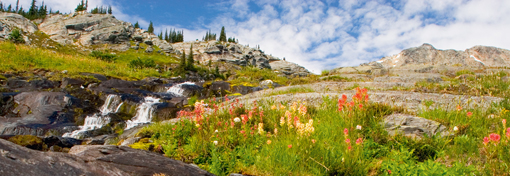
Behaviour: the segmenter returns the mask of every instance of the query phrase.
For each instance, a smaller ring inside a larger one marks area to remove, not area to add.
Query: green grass
[[[274,91],[267,95],[267,96],[280,95],[292,93],[305,93],[314,92],[313,88],[301,86],[296,86],[298,87],[294,87],[283,90],[278,91]]]
[[[510,83],[502,78],[509,74],[503,71],[502,71],[485,75],[481,75],[475,76],[473,72],[467,71],[459,71],[456,75],[471,75],[464,78],[453,78],[443,77],[444,81],[449,81],[449,84],[431,83],[424,81],[417,82],[415,86],[417,91],[434,92],[456,94],[469,95],[473,95],[477,96],[481,95],[490,96],[494,96],[508,98],[510,95],[510,88],[509,90]]]
[[[509,173],[508,141],[501,120],[510,118],[506,109],[510,108],[510,101],[505,101],[488,109],[459,109],[459,111],[431,110],[424,110],[418,113],[419,116],[441,122],[452,132],[455,125],[459,129],[454,136],[448,137],[431,136],[416,140],[401,136],[389,136],[381,124],[383,116],[404,111],[399,108],[394,108],[384,105],[361,101],[356,101],[354,107],[344,106],[342,111],[338,110],[338,97],[324,96],[322,104],[314,106],[298,101],[287,104],[276,104],[271,101],[260,101],[248,106],[236,103],[225,105],[220,102],[206,101],[212,109],[210,114],[205,114],[201,103],[197,101],[195,111],[181,114],[183,120],[175,124],[159,123],[144,128],[138,135],[147,138],[144,142],[136,143],[132,147],[144,149],[161,147],[166,156],[186,162],[195,164],[208,171],[218,175],[227,175],[231,173],[239,173],[251,175],[386,175],[390,172],[394,175],[504,175]],[[294,120],[298,119],[301,124],[305,124],[312,120],[313,132],[309,131],[300,132],[294,122],[289,123],[288,113]],[[497,145],[493,142],[488,145],[483,145],[483,138],[492,133],[501,134],[501,142]],[[234,122],[235,118],[243,119],[247,117],[246,121]],[[355,144],[358,139],[363,140],[361,144]],[[361,130],[356,130],[357,125],[363,126]],[[343,133],[344,129],[348,129],[348,136]],[[491,119],[486,118],[491,115],[495,116]],[[350,139],[350,143],[346,144],[346,139]],[[306,108],[306,113],[299,112]],[[425,102],[426,105],[434,102]],[[296,92],[302,91],[296,88]],[[153,142],[147,142],[149,138]]]
[[[176,59],[172,57],[164,56],[157,54],[148,55],[143,53],[129,51],[117,54],[118,58],[113,62],[109,62],[94,58],[87,55],[76,52],[69,54],[69,52],[54,52],[54,50],[38,48],[33,48],[29,46],[15,44],[7,42],[0,42],[0,57],[2,61],[0,64],[0,72],[13,72],[17,73],[29,71],[39,68],[46,69],[58,73],[64,70],[68,70],[68,76],[73,75],[79,75],[79,73],[84,72],[96,73],[128,80],[135,80],[142,79],[146,77],[150,77],[168,76],[173,73],[159,73],[153,68],[134,69],[129,67],[130,61],[139,57],[153,59],[156,64],[165,65],[173,63],[176,63]]]

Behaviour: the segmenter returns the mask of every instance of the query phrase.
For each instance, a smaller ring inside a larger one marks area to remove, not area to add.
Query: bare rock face
[[[277,71],[286,75],[289,75],[303,77],[310,75],[310,73],[308,70],[301,66],[297,64],[290,62],[282,60],[278,60],[276,61],[270,62],[271,68],[276,71]]]
[[[24,92],[14,96],[14,102],[19,105],[14,109],[12,113],[20,117],[2,118],[0,121],[0,135],[37,135],[42,136],[50,129],[54,129],[63,128],[73,123],[73,113],[69,110],[77,107],[81,107],[79,100],[71,96],[61,92]]]
[[[13,29],[17,28],[23,31],[24,32],[33,33],[38,30],[38,27],[33,23],[29,20],[18,14],[12,13],[0,12],[0,38],[6,39],[10,36],[9,35]]]
[[[75,13],[68,15],[63,15],[59,14],[49,15],[39,26],[40,30],[44,32],[50,36],[50,38],[62,44],[78,44],[88,46],[95,44],[125,44],[129,49],[129,41],[134,32],[134,29],[130,23],[118,20],[112,15],[81,13]]]
[[[384,126],[386,130],[390,135],[394,135],[401,134],[405,136],[417,139],[421,139],[425,136],[431,137],[438,134],[442,137],[447,137],[453,134],[448,131],[447,127],[435,121],[423,118],[410,115],[400,114],[392,114],[384,118]]]
[[[71,149],[70,154],[55,152],[42,152],[22,147],[0,138],[0,175],[10,176],[19,175],[35,175],[46,176],[61,175],[65,176],[86,175],[108,175],[113,176],[146,175],[162,174],[169,175],[181,175],[185,176],[192,175],[214,175],[205,171],[182,162],[167,158],[158,154],[146,151],[133,149],[128,147],[106,146],[76,146]]]

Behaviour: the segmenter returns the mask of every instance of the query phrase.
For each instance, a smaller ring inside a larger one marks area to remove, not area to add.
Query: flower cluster
[[[500,141],[501,138],[499,134],[495,133],[492,133],[488,136],[490,137],[484,137],[483,141],[484,145],[486,145],[490,143],[491,142],[495,145],[497,145]]]
[[[316,130],[313,126],[313,119],[308,118],[307,115],[307,109],[306,104],[304,101],[303,103],[293,102],[289,109],[285,111],[284,115],[280,119],[280,123],[279,123],[281,127],[285,127],[285,126],[290,130],[294,128],[300,136],[305,135],[309,136]],[[308,119],[308,123],[303,123],[301,122],[302,118],[307,119]],[[285,109],[285,107],[281,108],[282,106],[283,105],[279,105],[281,110]]]
[[[369,98],[368,94],[367,93],[368,90],[365,88],[361,88],[357,87],[356,89],[356,93],[357,94],[353,95],[352,100],[351,102],[347,102],[347,97],[344,93],[342,96],[338,101],[338,111],[343,111],[345,107],[346,108],[348,108],[350,112],[354,106],[355,107],[357,105],[361,110],[363,108],[363,104],[368,102]]]

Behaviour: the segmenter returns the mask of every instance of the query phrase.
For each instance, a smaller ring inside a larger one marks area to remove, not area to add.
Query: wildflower
[[[213,131],[216,133],[218,133],[218,130]]]
[[[315,144],[316,142],[316,140],[315,139],[310,140],[313,141],[311,142]]]
[[[356,128],[358,130],[362,130],[362,126],[361,125],[357,125]]]
[[[342,162],[346,161],[344,160],[346,159],[342,158]]]
[[[342,96],[342,99],[345,103],[347,101],[347,97],[344,93]]]
[[[346,128],[345,127],[344,131],[343,131],[345,136],[348,136],[348,129]]]
[[[463,108],[459,105],[457,105],[456,109],[458,110],[456,111],[461,111],[462,109]]]
[[[304,116],[305,114],[306,116],[307,110],[306,106],[302,105],[300,105],[299,109],[299,113]]]
[[[218,143],[218,141],[213,141],[214,145],[217,145]]]
[[[505,127],[506,125],[506,119],[503,119],[502,122]]]
[[[243,130],[241,130],[240,133],[243,134],[246,132]]]
[[[392,173],[391,170],[388,170],[388,174],[391,174]]]
[[[457,126],[456,125],[453,129],[455,132],[459,130]]]
[[[269,145],[270,145],[272,141],[271,140],[267,140],[266,144],[267,143]]]
[[[362,138],[358,138],[356,141],[356,145],[360,145],[359,144],[363,143],[363,142]]]
[[[244,123],[245,125],[248,121],[249,120],[247,116],[245,115],[241,115],[243,125]]]
[[[349,150],[353,149],[352,148],[349,144],[348,149]]]
[[[289,145],[288,146],[289,149],[293,147],[292,146],[291,144]]]
[[[486,145],[489,143],[489,138],[485,137],[483,139],[483,144]]]
[[[258,128],[258,133],[262,135],[263,135],[265,131],[263,129],[263,123],[259,123]]]
[[[507,138],[510,138],[510,126],[508,129],[507,127],[506,134]]]
[[[276,105],[272,105],[271,109],[274,110],[276,110],[276,108],[277,110]]]
[[[297,102],[293,102],[293,104],[291,106],[292,111],[295,112],[297,108]]]
[[[350,139],[348,138],[344,140],[346,141],[345,142],[348,144],[350,144]]]
[[[274,129],[274,134],[276,135],[278,132],[277,128]]]
[[[495,141],[493,142],[499,143],[500,139],[500,135],[495,133],[491,133],[489,136],[490,140]]]
[[[234,122],[238,123],[239,122],[242,120],[238,117],[236,117],[235,119],[234,117]]]
[[[472,116],[473,113],[471,112],[467,112],[467,116],[469,117]]]
[[[362,109],[363,108],[363,104],[359,104],[359,108]]]
[[[338,108],[338,111],[342,111],[343,109],[342,105],[341,107],[340,105]]]
[[[279,105],[281,110],[285,109],[285,106],[281,104]]]
[[[249,119],[252,119],[253,115],[253,112],[255,111],[249,111],[248,116]]]

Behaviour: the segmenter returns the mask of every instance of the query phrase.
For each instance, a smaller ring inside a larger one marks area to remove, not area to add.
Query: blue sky
[[[508,32],[510,28],[510,0],[321,0],[287,0],[283,1],[267,0],[219,0],[215,1],[203,0],[148,0],[144,1],[126,0],[88,0],[91,7],[102,4],[113,6],[115,17],[133,23],[137,21],[146,29],[150,20],[154,23],[157,31],[167,28],[176,28],[184,31],[185,41],[201,39],[209,28],[218,35],[222,25],[226,27],[228,37],[234,36],[243,44],[253,46],[259,45],[265,53],[295,62],[316,73],[322,70],[345,66],[354,66],[367,62],[377,60],[384,56],[394,55],[407,48],[419,46],[424,43],[429,43],[439,49],[451,49],[462,50],[478,45],[493,46],[510,49],[510,36]],[[81,0],[44,0],[47,5],[62,11],[72,11]],[[32,0],[19,0],[23,7],[28,7]],[[14,4],[16,0],[1,0],[2,2]]]

